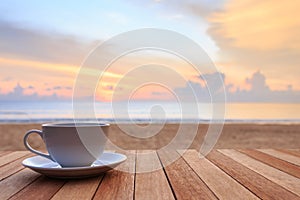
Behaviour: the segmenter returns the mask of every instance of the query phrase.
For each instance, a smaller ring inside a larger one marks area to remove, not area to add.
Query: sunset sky
[[[178,0],[168,1],[160,0],[150,1],[70,1],[2,0],[0,6],[0,100],[62,100],[71,98],[76,76],[81,64],[90,51],[103,41],[126,31],[143,28],[156,28],[172,30],[184,35],[198,43],[207,53],[223,76],[229,100],[237,102],[249,101],[278,102],[300,102],[300,15],[298,10],[300,6],[300,1],[259,0],[229,0],[225,1],[197,0],[182,1]],[[174,99],[170,90],[183,92],[189,83],[200,90],[205,87],[205,83],[189,65],[178,57],[162,52],[135,52],[123,58],[112,64],[100,82],[95,95],[98,101],[111,101],[113,93],[137,83],[139,79],[146,79],[157,74],[157,71],[138,70],[127,73],[135,67],[155,62],[171,68],[184,78],[178,80],[169,79],[169,89],[156,84],[145,85],[138,88],[132,93],[132,98],[140,100],[170,100]],[[167,77],[169,72],[161,69],[159,74]],[[121,79],[125,83],[121,86],[116,85]],[[120,95],[117,100],[122,100],[122,95]]]

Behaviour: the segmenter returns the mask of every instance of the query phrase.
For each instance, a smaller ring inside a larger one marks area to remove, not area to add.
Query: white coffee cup
[[[24,144],[27,149],[32,152],[36,154],[50,159],[59,164],[63,167],[74,167],[89,166],[100,157],[103,152],[106,141],[107,140],[105,134],[108,130],[110,124],[88,123],[55,123],[51,124],[42,124],[42,131],[38,130],[31,130],[26,133],[24,137]],[[40,135],[46,145],[47,151],[50,153],[48,154],[43,153],[34,149],[29,145],[27,140],[30,134],[35,133]]]

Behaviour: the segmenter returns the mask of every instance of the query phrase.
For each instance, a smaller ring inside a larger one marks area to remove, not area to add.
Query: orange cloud
[[[97,100],[107,101],[116,100],[128,100],[129,98],[138,99],[147,99],[164,100],[172,98],[166,91],[156,84],[160,84],[169,88],[183,87],[186,83],[186,81],[193,79],[199,75],[197,71],[188,63],[181,58],[178,57],[165,52],[149,50],[145,51],[135,52],[120,58],[110,65],[106,72],[108,75],[111,73],[116,75],[112,76],[102,76],[96,92]],[[135,93],[131,98],[129,95]],[[143,84],[147,84],[147,86],[143,86]]]
[[[299,15],[300,1],[292,1],[268,0],[264,1],[254,0],[246,0],[242,1],[236,0],[232,0],[227,4],[225,4],[224,12],[215,13],[210,19],[211,22],[221,25],[214,31],[219,35],[223,35],[224,38],[228,38],[231,42],[230,44],[238,48],[246,48],[262,50],[283,49],[281,48],[299,50],[300,48],[300,24]]]
[[[140,87],[133,91],[129,100],[134,100],[132,99],[141,100],[174,100],[175,98],[171,91],[170,91],[166,88],[160,85],[150,84],[148,85],[144,85]]]
[[[34,91],[33,89],[29,90],[24,90],[25,94],[31,94],[36,92],[40,95],[52,95],[54,92],[60,96],[71,98],[72,96],[72,90],[66,90],[63,88],[69,87],[73,87],[74,81],[76,81],[76,77],[79,69],[79,66],[56,63],[43,62],[31,60],[19,59],[15,59],[0,57],[0,69],[1,79],[4,79],[4,77],[11,77],[10,80],[1,85],[1,90],[0,92],[6,94],[12,91],[18,82],[25,86],[34,86]],[[119,74],[111,72],[105,72],[103,76],[111,80],[122,77]],[[87,68],[82,72],[92,77],[95,73],[93,69]],[[53,87],[63,87],[59,90],[52,90]]]
[[[267,78],[267,82],[271,89],[281,89],[285,88],[289,85],[293,85],[294,89],[300,90],[300,81],[299,77],[300,71],[299,65],[300,61],[300,19],[300,14],[298,10],[300,6],[300,1],[290,1],[268,0],[264,1],[254,0],[248,0],[242,1],[234,0],[230,0],[225,3],[223,10],[215,13],[208,17],[211,26],[208,32],[212,37],[220,49],[217,64],[223,72],[227,74],[229,80],[245,86],[241,81],[246,75],[258,70],[263,71]]]
[[[58,71],[68,73],[76,73],[78,69],[78,67],[74,65],[59,64],[55,63],[43,62],[31,60],[17,59],[13,59],[0,57],[0,64],[4,66],[7,65],[11,65],[25,67],[29,67],[32,69],[36,68],[51,71]]]

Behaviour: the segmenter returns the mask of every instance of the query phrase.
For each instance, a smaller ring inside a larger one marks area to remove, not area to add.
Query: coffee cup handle
[[[33,153],[37,154],[38,155],[42,156],[55,162],[52,157],[48,154],[43,153],[32,148],[29,144],[27,140],[30,134],[35,133],[39,134],[42,139],[43,139],[43,132],[39,130],[34,130],[36,129],[32,130],[31,130],[26,133],[23,140],[24,144],[27,149]]]

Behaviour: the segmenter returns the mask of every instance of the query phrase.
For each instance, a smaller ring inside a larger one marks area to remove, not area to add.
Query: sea
[[[72,102],[0,102],[0,123],[36,123],[59,122],[65,122],[74,121],[74,115],[76,120],[87,121],[98,121],[112,123],[148,123],[152,122],[159,123],[207,123],[211,122],[240,123],[272,123],[291,124],[300,123],[300,103],[229,103],[221,105],[222,109],[218,114],[219,118],[215,118],[213,113],[214,105],[207,103],[197,103],[197,105],[189,103],[180,104],[173,102],[149,102],[119,103],[96,102],[93,106],[93,115],[89,115],[74,114],[74,108]],[[84,110],[85,106],[84,103],[80,108]]]

